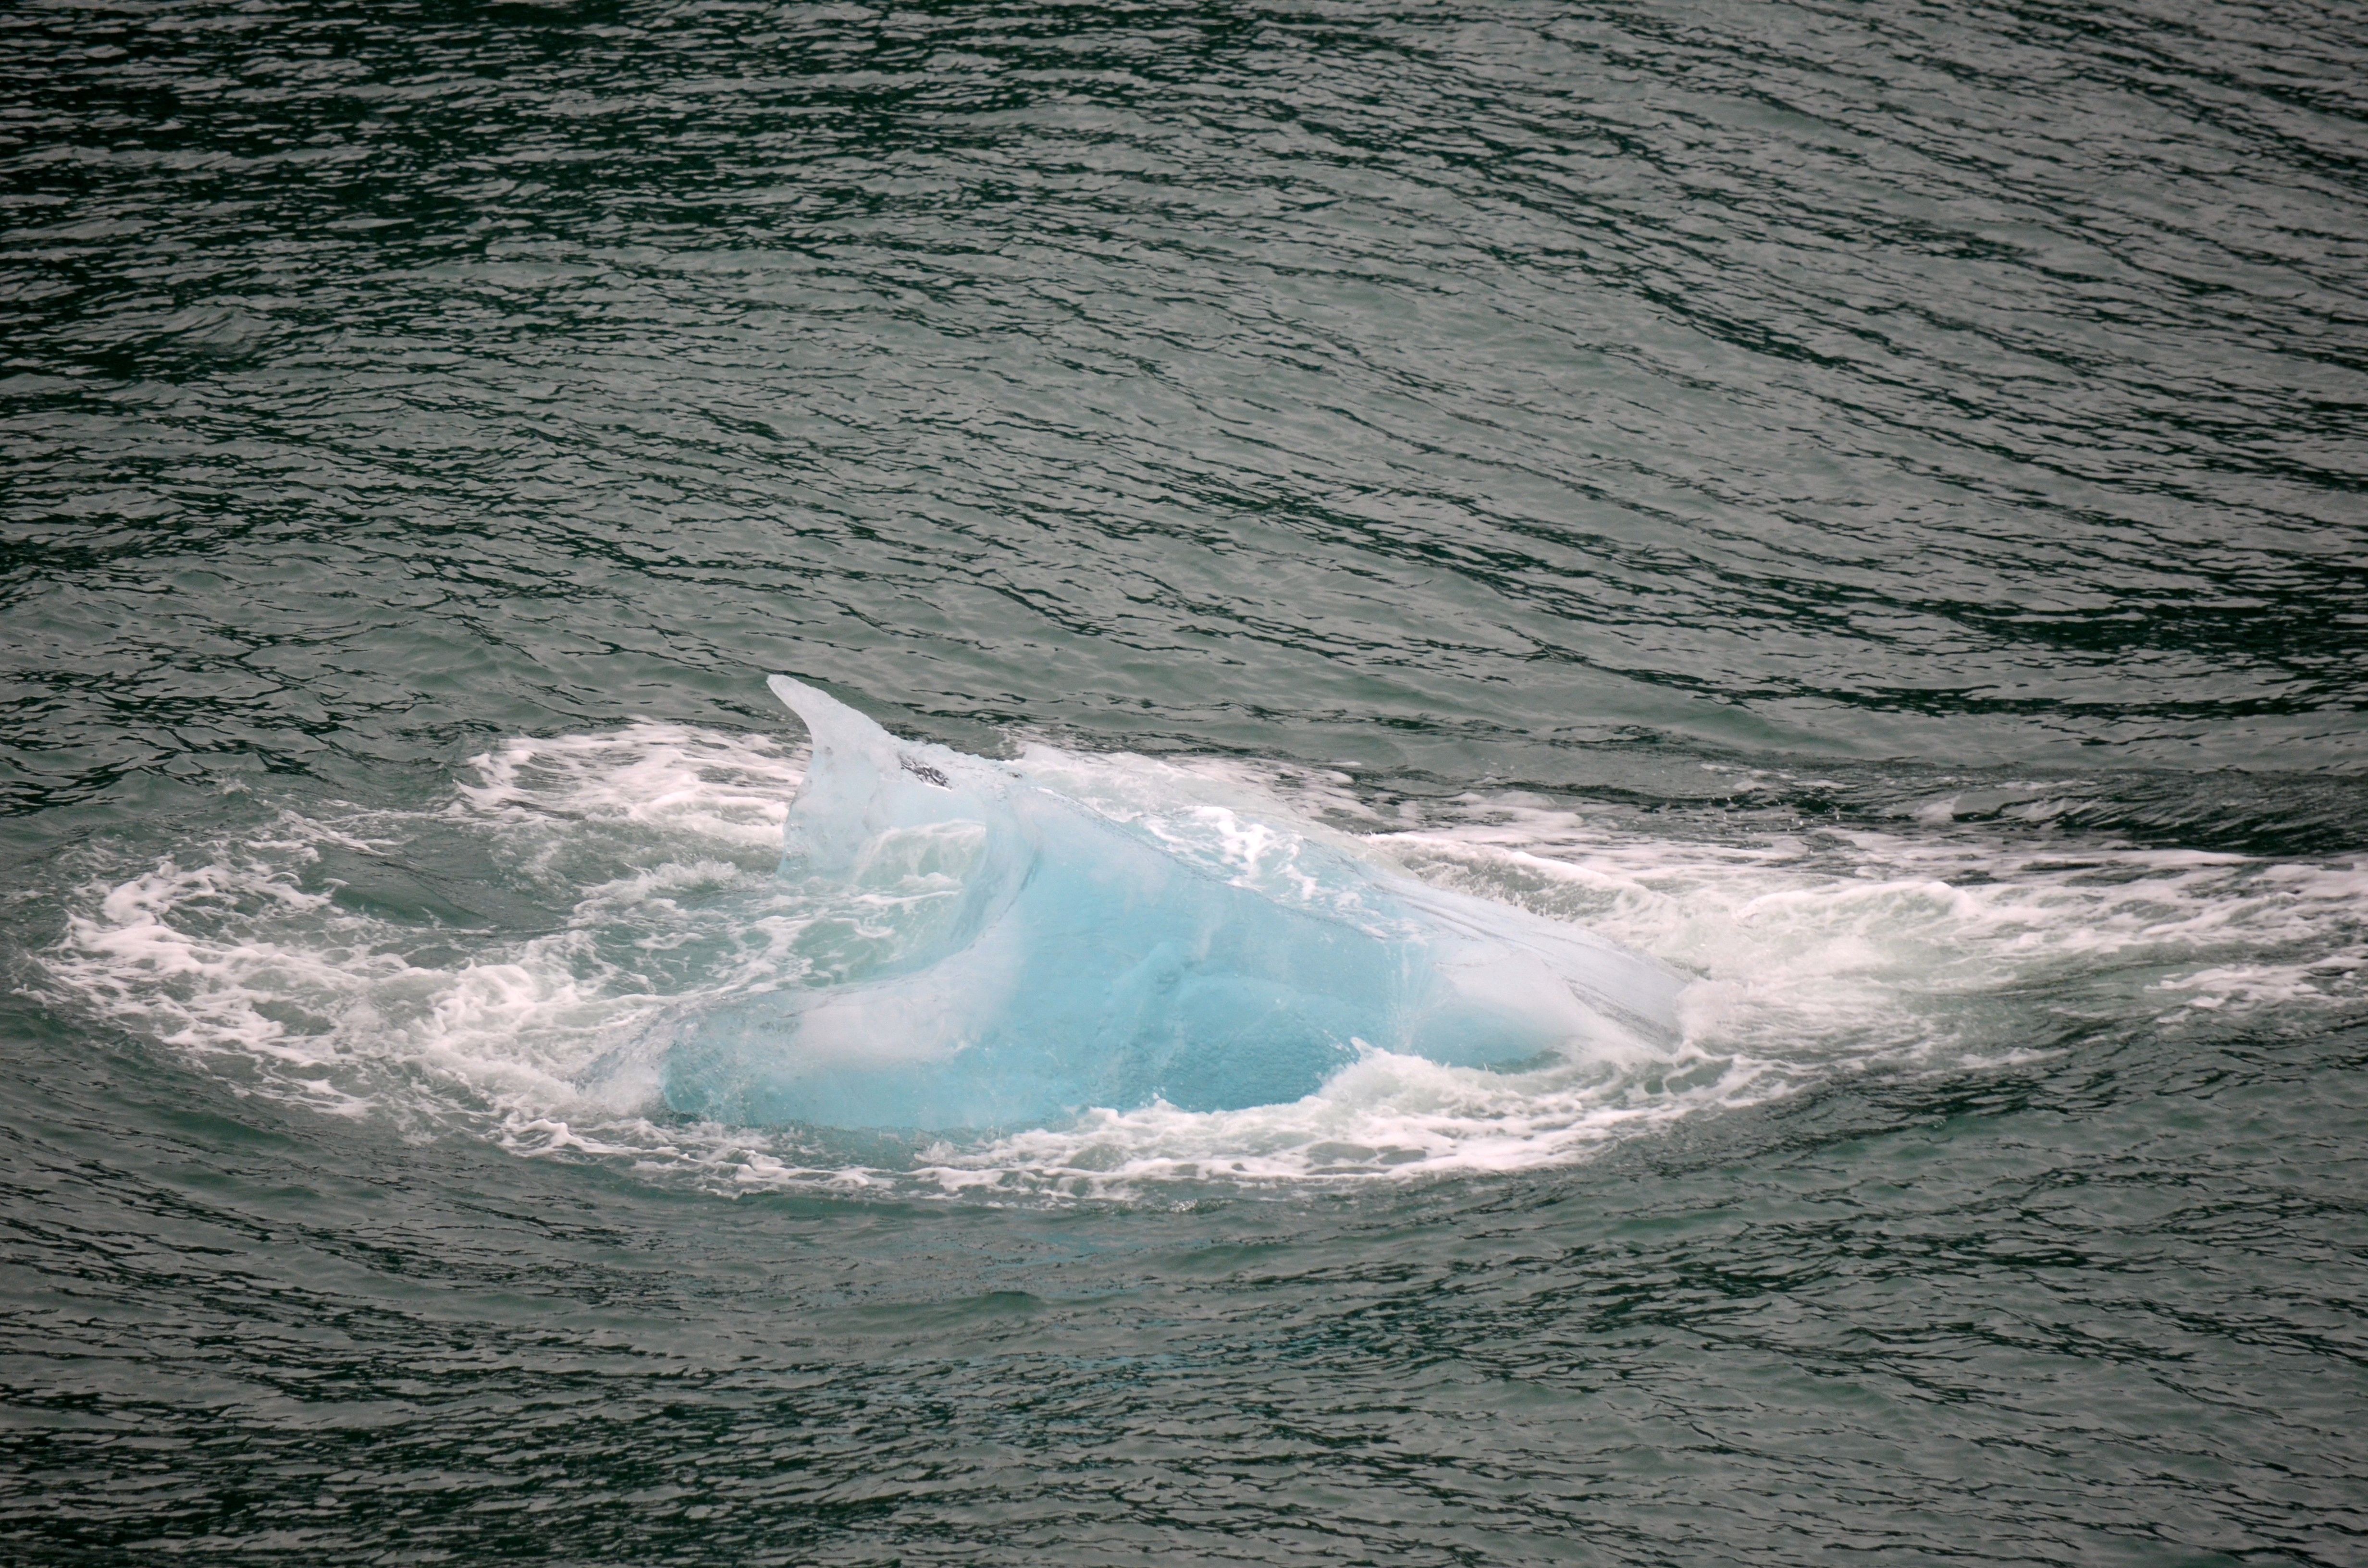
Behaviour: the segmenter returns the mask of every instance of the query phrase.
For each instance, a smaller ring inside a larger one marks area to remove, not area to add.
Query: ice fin
[[[859,711],[814,687],[777,675],[768,682],[772,690],[806,725],[814,746],[807,778],[791,811],[784,848],[816,871],[847,871],[882,833],[937,822],[985,819],[992,808],[974,790],[956,786],[953,776],[969,760],[940,747],[900,741]]]

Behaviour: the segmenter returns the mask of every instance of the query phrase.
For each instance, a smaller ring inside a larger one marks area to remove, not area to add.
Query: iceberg
[[[1053,1126],[1092,1108],[1228,1110],[1301,1099],[1371,1050],[1471,1069],[1537,1065],[1589,1046],[1675,1037],[1675,974],[1591,933],[1419,881],[1318,837],[1206,805],[1136,815],[1100,810],[1013,765],[900,739],[823,691],[779,676],[769,685],[811,732],[813,759],[787,818],[781,875],[798,910],[795,979],[679,1022],[665,1050],[662,1093],[677,1114],[732,1123],[954,1132]]]

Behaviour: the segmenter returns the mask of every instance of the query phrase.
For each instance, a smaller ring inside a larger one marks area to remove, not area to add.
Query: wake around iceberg
[[[1368,1049],[1417,1056],[1451,1067],[1510,1068],[1623,1041],[1674,1038],[1677,976],[1588,932],[1429,885],[1291,829],[1231,821],[1216,848],[1144,821],[1106,815],[1030,777],[1027,768],[903,740],[814,687],[777,676],[769,685],[812,733],[813,760],[786,823],[782,877],[814,916],[797,937],[803,970],[792,983],[715,1007],[679,1025],[664,1060],[663,1092],[676,1112],[723,1122],[951,1131],[1057,1125],[1090,1108],[1228,1110],[1303,1098]]]

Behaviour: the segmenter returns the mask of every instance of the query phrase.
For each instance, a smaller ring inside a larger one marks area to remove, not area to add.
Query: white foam
[[[794,979],[816,935],[774,871],[783,812],[802,777],[795,752],[774,740],[645,722],[608,733],[512,741],[473,760],[444,806],[422,812],[297,812],[89,882],[44,961],[53,995],[238,1084],[341,1114],[390,1116],[419,1136],[485,1136],[525,1155],[614,1160],[733,1190],[789,1186],[1020,1197],[1143,1194],[1176,1184],[1298,1185],[1516,1169],[1583,1158],[1613,1140],[1876,1067],[1919,1072],[1991,1071],[2044,1054],[2066,1017],[2143,1027],[2270,1009],[2358,1007],[2368,973],[2368,863],[2302,863],[2059,841],[1902,810],[1903,829],[1671,836],[1652,824],[1509,794],[1387,808],[1362,798],[1342,776],[1030,749],[1030,770],[1236,879],[1289,884],[1294,843],[1352,841],[1429,880],[1584,925],[1690,972],[1681,1043],[1492,1074],[1372,1051],[1305,1100],[1230,1112],[1094,1112],[1074,1126],[886,1153],[818,1134],[684,1124],[664,1114],[649,1042],[676,1011]],[[359,897],[324,869],[339,858],[477,882],[552,914],[493,929],[457,929]]]

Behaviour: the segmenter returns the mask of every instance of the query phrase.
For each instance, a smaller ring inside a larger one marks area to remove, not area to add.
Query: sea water
[[[2362,1557],[2368,805],[2362,803],[2367,44],[2345,6],[811,6],[197,3],[20,7],[0,20],[2,952],[0,1556],[13,1562],[758,1563],[2352,1563]],[[837,705],[795,719],[765,686],[778,672]],[[854,767],[808,733],[843,710]]]

